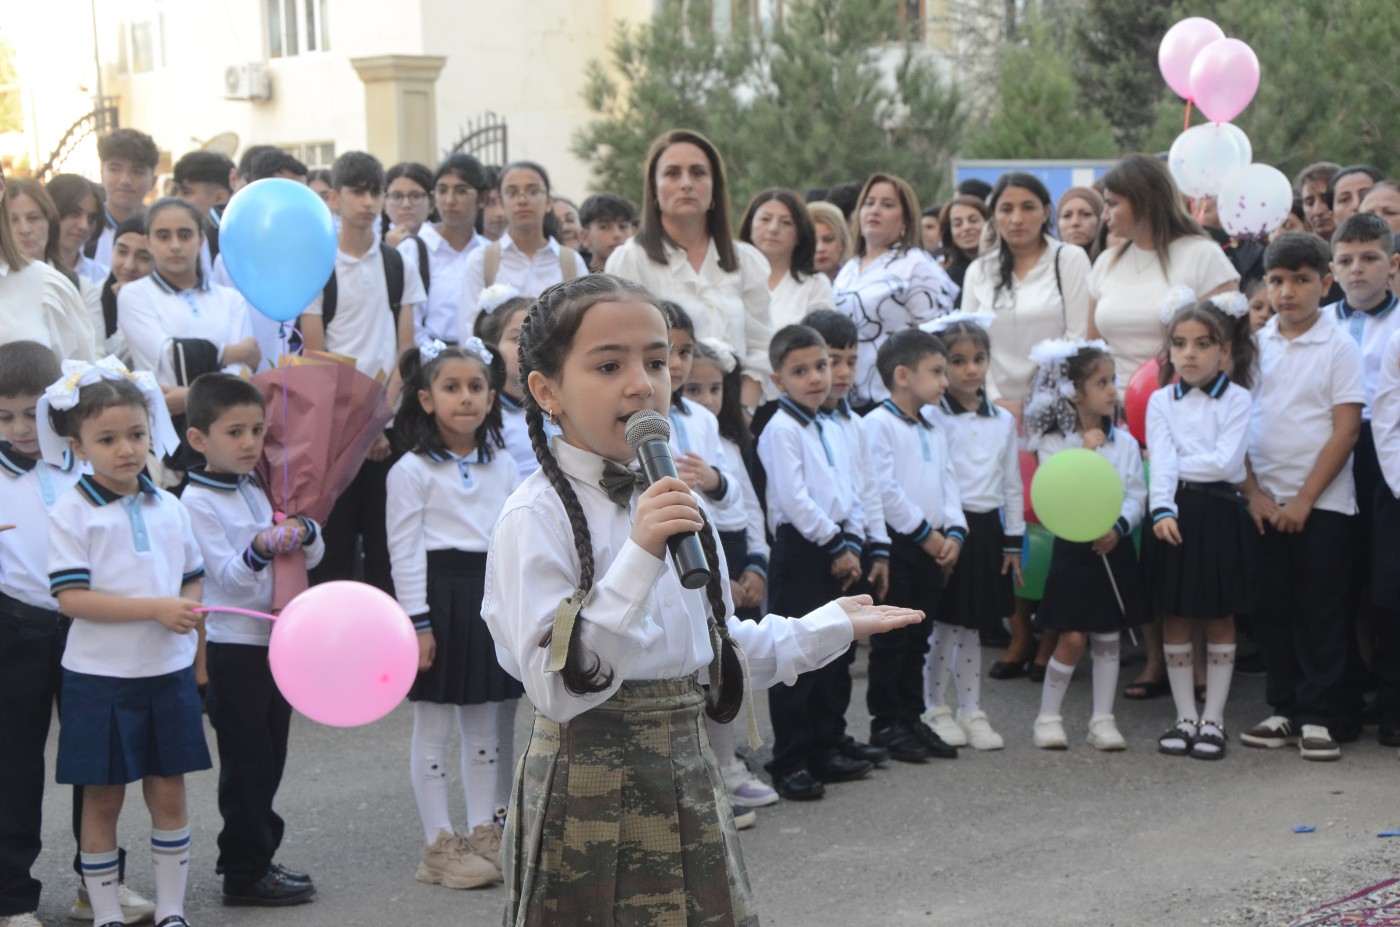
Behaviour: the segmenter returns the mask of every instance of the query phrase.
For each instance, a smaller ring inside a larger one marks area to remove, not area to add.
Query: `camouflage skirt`
[[[505,880],[511,894],[504,922],[509,927],[556,925],[654,925],[666,927],[752,927],[758,924],[724,783],[711,750],[702,716],[704,698],[694,676],[683,679],[625,682],[612,698],[561,725],[536,712],[530,743],[519,765],[502,851]]]

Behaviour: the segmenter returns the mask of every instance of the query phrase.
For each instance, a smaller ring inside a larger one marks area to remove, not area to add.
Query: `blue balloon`
[[[288,322],[297,318],[326,285],[335,266],[337,239],[333,219],[325,203],[306,185],[289,179],[271,178],[252,183],[234,195],[221,217],[219,243],[225,266],[236,287],[257,311],[277,322]]]

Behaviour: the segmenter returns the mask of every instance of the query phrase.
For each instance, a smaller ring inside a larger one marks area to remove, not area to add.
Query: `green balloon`
[[[1110,461],[1097,453],[1083,448],[1071,448],[1056,453],[1040,464],[1032,481],[1031,496],[1033,507],[1041,523],[1057,537],[1073,542],[1091,542],[1106,534],[1118,519],[1124,496],[1122,480]]]
[[[1053,542],[1053,535],[1041,525],[1029,524],[1023,540],[1022,559],[1022,571],[1023,585],[1015,588],[1015,593],[1018,597],[1032,601],[1040,601],[1043,597],[1045,584],[1048,573]]]

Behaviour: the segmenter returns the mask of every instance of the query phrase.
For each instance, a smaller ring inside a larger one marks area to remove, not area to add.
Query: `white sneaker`
[[[155,907],[154,903],[140,895],[123,882],[118,885],[119,901],[125,925],[133,925],[154,919]],[[94,916],[86,886],[79,885],[77,896],[69,912],[71,918],[79,920],[92,921]]]
[[[1315,761],[1330,761],[1339,760],[1342,754],[1340,748],[1331,735],[1327,727],[1319,725],[1310,725],[1304,724],[1302,728],[1299,743],[1300,754],[1303,759]]]
[[[985,713],[979,710],[958,718],[958,723],[966,735],[966,741],[973,749],[981,751],[990,751],[1004,749],[1004,739],[991,726]]]
[[[959,747],[968,745],[968,739],[967,735],[954,718],[952,709],[946,706],[935,706],[927,709],[921,716],[921,720],[931,728],[938,737],[950,746]]]
[[[1126,749],[1127,744],[1117,727],[1113,715],[1109,714],[1091,716],[1089,724],[1087,741],[1090,745],[1101,751],[1121,751]]]
[[[39,921],[35,912],[4,916],[0,916],[0,927],[43,927],[42,922]]]
[[[772,805],[780,801],[777,792],[770,786],[751,772],[742,758],[736,756],[730,765],[721,770],[732,805],[742,808],[758,808]]]
[[[1051,750],[1064,750],[1068,748],[1068,743],[1062,722],[1062,717],[1058,715],[1041,715],[1036,718],[1033,727],[1033,744],[1036,748]]]

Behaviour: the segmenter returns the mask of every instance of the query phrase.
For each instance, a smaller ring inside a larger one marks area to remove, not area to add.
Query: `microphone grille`
[[[627,442],[634,451],[647,441],[657,439],[669,441],[671,429],[666,417],[653,410],[641,410],[631,416],[628,420],[625,433]]]

